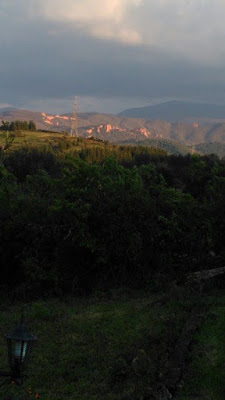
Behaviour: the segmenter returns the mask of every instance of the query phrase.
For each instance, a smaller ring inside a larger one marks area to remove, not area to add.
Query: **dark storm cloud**
[[[22,14],[20,8],[12,13],[12,5],[16,3],[11,0],[11,10],[5,5],[4,9],[0,7],[1,34],[0,39],[1,52],[0,73],[0,102],[14,103],[21,104],[30,100],[48,98],[66,98],[74,95],[100,97],[197,97],[206,98],[224,92],[224,69],[222,63],[201,62],[194,57],[187,57],[190,51],[187,47],[187,52],[179,51],[177,46],[159,47],[154,39],[150,46],[146,40],[141,43],[129,44],[129,46],[122,40],[106,40],[87,33],[83,27],[74,25],[69,22],[31,17]],[[143,37],[148,34],[146,26],[143,30]],[[164,12],[168,2],[164,0]],[[179,39],[175,37],[174,44]],[[155,13],[160,11],[156,8]],[[172,36],[170,31],[168,37]]]

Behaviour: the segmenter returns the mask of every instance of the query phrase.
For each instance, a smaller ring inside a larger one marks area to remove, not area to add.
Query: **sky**
[[[74,96],[78,96],[78,110],[116,113],[131,107],[137,107],[175,99],[225,104],[225,0],[0,0],[0,107],[11,106],[49,112],[62,113],[72,111]]]

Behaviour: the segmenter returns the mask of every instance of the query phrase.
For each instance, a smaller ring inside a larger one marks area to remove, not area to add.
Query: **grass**
[[[148,297],[107,300],[109,301],[68,299],[63,301],[53,299],[45,302],[41,301],[26,305],[26,315],[30,326],[39,339],[34,350],[29,369],[29,376],[26,380],[23,388],[13,385],[0,387],[0,398],[4,400],[10,391],[13,400],[32,398],[37,392],[42,400],[126,400],[138,399],[149,393],[161,366],[165,361],[169,348],[173,346],[187,316],[189,305],[179,302],[169,301],[161,305],[156,295]],[[20,304],[0,309],[0,330],[2,334],[12,329],[16,324],[19,318],[21,310]],[[7,358],[5,341],[2,337],[0,345],[1,369],[7,369]],[[32,388],[32,394],[28,396],[29,388]]]
[[[92,148],[94,147],[103,148],[105,147],[105,143],[92,139],[88,139],[78,138],[72,137],[64,133],[50,132],[52,131],[47,132],[35,131],[36,132],[28,131],[21,131],[19,132],[9,132],[9,136],[13,133],[14,137],[9,147],[6,151],[16,150],[22,147],[36,148],[40,149],[45,148],[54,149],[59,151],[68,152],[72,151],[77,152],[83,149]],[[6,132],[0,132],[0,147],[4,147],[6,144]]]
[[[49,143],[49,141],[52,142],[59,140],[63,138],[63,134],[57,133],[49,133],[37,131],[38,132],[23,131],[18,134],[13,132],[11,133],[15,134],[15,137],[11,146],[12,149],[16,149],[22,146],[31,146],[40,147]],[[0,133],[0,146],[4,145],[6,141],[6,134],[7,133],[4,132]]]
[[[205,321],[198,333],[195,336],[194,341],[189,358],[189,362],[190,362],[185,380],[185,385],[176,396],[176,400],[223,400],[225,397],[225,345],[225,294],[216,297],[215,302],[210,308]]]
[[[52,299],[23,305],[19,304],[9,306],[2,304],[0,308],[0,348],[1,370],[7,370],[7,358],[4,334],[13,329],[20,318],[21,307],[25,308],[26,318],[31,331],[39,337],[29,364],[29,375],[22,388],[12,384],[0,386],[0,399],[5,400],[21,400],[34,399],[36,393],[42,400],[139,400],[151,397],[151,387],[158,379],[158,375],[169,356],[193,305],[194,300],[184,296],[168,293],[160,295],[124,296],[105,298],[94,297],[90,299]],[[201,328],[197,334],[189,356],[189,366],[184,386],[177,395],[176,400],[224,400],[225,356],[225,341],[224,337],[225,319],[225,293],[219,295],[213,305],[211,295],[204,298],[207,316]]]

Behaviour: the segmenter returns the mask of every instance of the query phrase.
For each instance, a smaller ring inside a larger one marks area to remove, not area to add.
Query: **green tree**
[[[2,125],[0,126],[0,130],[5,131],[11,130],[10,129],[10,123],[7,121],[2,120],[1,123],[2,121]]]
[[[34,121],[30,120],[28,125],[28,129],[31,131],[36,131],[36,123],[35,125]]]

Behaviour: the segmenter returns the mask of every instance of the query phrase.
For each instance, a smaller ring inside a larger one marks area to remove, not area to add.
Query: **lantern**
[[[24,323],[23,315],[19,324],[11,333],[6,336],[8,348],[8,352],[9,364],[12,372],[12,376],[16,378],[20,378],[22,373],[25,369],[29,360],[29,357],[31,353],[34,343],[37,339],[36,337],[28,332],[27,328]]]

